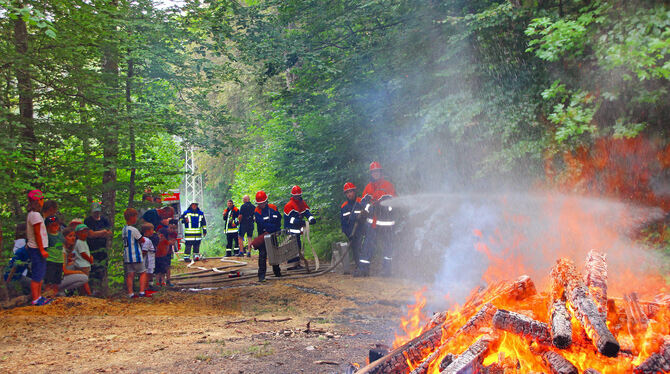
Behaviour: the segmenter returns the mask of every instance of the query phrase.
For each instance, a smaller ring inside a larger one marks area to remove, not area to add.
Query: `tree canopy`
[[[324,231],[336,233],[334,215],[340,203],[342,185],[349,180],[362,187],[367,181],[367,164],[377,159],[400,192],[477,190],[545,184],[573,191],[616,194],[669,208],[667,193],[656,187],[667,182],[670,151],[668,132],[670,60],[670,10],[666,2],[550,0],[537,1],[277,0],[188,0],[172,8],[147,0],[0,0],[0,176],[0,214],[4,233],[22,219],[25,191],[39,187],[72,216],[83,216],[90,201],[102,201],[111,216],[140,200],[137,192],[149,186],[155,190],[179,187],[183,145],[198,147],[211,210],[222,209],[225,200],[264,189],[277,202],[288,200],[291,185],[301,185],[310,204],[326,217]]]

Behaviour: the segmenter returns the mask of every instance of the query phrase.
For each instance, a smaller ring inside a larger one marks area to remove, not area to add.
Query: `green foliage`
[[[382,0],[374,2],[298,0],[269,0],[265,1],[187,0],[181,8],[159,9],[149,0],[109,2],[36,1],[18,9],[13,1],[0,0],[0,132],[0,217],[5,232],[23,219],[24,191],[38,186],[51,198],[57,198],[68,217],[85,215],[87,204],[109,191],[116,191],[116,229],[123,225],[119,213],[130,203],[132,190],[173,188],[178,186],[182,143],[200,148],[198,160],[206,182],[206,212],[211,216],[209,242],[213,252],[223,247],[221,213],[228,197],[240,204],[242,195],[263,189],[280,208],[288,199],[291,185],[301,184],[306,200],[319,220],[312,236],[320,254],[327,256],[332,241],[341,239],[336,218],[344,183],[351,180],[361,188],[367,183],[366,165],[377,159],[402,195],[424,190],[469,190],[499,185],[499,180],[542,179],[546,156],[587,146],[600,136],[667,138],[670,26],[670,11],[666,3],[611,1],[432,1]],[[27,49],[17,42],[14,29],[25,23]],[[102,177],[115,169],[117,180],[103,185]],[[32,100],[33,116],[18,107]],[[112,268],[119,274],[117,245]],[[113,59],[119,71],[102,68]]]
[[[596,127],[591,123],[594,115],[598,108],[593,106],[594,98],[585,92],[581,91],[571,95],[569,103],[559,103],[554,106],[552,113],[549,114],[548,118],[553,124],[557,125],[557,129],[555,133],[555,139],[559,144],[578,137],[585,133],[595,135]]]

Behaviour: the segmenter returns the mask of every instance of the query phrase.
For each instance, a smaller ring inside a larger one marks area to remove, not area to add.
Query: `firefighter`
[[[355,276],[369,276],[370,262],[376,247],[381,247],[383,259],[382,276],[388,276],[391,274],[393,253],[392,248],[392,236],[395,223],[393,218],[392,207],[382,205],[383,201],[393,198],[396,194],[393,184],[383,178],[381,165],[376,161],[371,163],[369,168],[371,180],[366,186],[362,194],[361,203],[363,210],[362,214],[366,215],[366,231],[361,254]]]
[[[275,204],[269,204],[267,194],[262,190],[257,192],[255,198],[257,205],[254,214],[255,221],[257,226],[258,236],[251,242],[251,246],[259,251],[258,268],[259,266],[258,275],[259,282],[264,282],[267,265],[267,252],[264,239],[265,235],[274,233],[281,230],[281,217]],[[281,274],[279,265],[273,265],[273,272],[276,277],[280,277]]]
[[[360,246],[362,237],[361,232],[364,231],[364,227],[358,227],[364,225],[358,222],[360,216],[363,208],[360,203],[361,199],[356,197],[356,187],[352,182],[348,182],[343,185],[343,190],[346,200],[341,206],[341,228],[343,233],[347,236],[356,266],[358,269],[360,256]]]
[[[284,208],[284,227],[289,234],[297,236],[298,247],[302,249],[301,240],[301,235],[305,224],[304,219],[308,220],[310,224],[316,223],[316,219],[311,213],[308,206],[302,198],[302,190],[297,184],[291,188],[291,198]],[[290,263],[297,263],[292,267],[287,270],[292,270],[301,268],[299,261],[300,261],[300,257],[296,257],[287,261]]]
[[[227,243],[226,246],[226,257],[229,257],[233,255],[233,249],[235,249],[236,242],[237,242],[239,222],[238,218],[239,214],[239,210],[234,204],[233,200],[229,199],[227,202],[227,207],[223,213],[224,230],[226,234]],[[239,246],[236,252],[235,250],[235,256],[239,256]]]
[[[206,227],[206,222],[204,214],[199,208],[197,203],[193,201],[185,212],[179,217],[184,225],[185,254],[184,261],[190,261],[189,257],[191,252],[191,248],[193,248],[193,252],[194,260],[197,261],[200,259],[199,249],[202,238],[206,236],[207,232]]]

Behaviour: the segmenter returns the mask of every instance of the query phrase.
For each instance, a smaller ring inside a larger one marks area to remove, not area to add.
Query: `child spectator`
[[[30,263],[30,259],[26,247],[26,223],[22,223],[17,225],[15,233],[15,239],[13,251],[13,257],[11,258],[4,274],[4,279],[8,284],[12,282],[18,282],[24,294],[30,293],[30,287],[31,281],[29,277]]]
[[[124,245],[124,270],[126,274],[126,281],[128,296],[132,298],[137,297],[134,293],[133,286],[135,273],[140,274],[139,289],[139,297],[151,297],[151,295],[145,293],[146,279],[146,270],[144,265],[140,247],[144,240],[140,232],[132,225],[136,224],[138,217],[138,212],[132,208],[127,208],[123,215],[127,225],[123,227],[122,234]]]
[[[83,223],[83,220],[80,218],[73,218],[69,223],[67,227],[73,229],[71,230],[75,230],[78,225]]]
[[[91,267],[93,260],[86,240],[90,229],[84,223],[77,225],[74,231],[77,238],[73,252],[75,256],[75,269],[89,276]],[[88,282],[82,286],[85,294],[91,296],[91,291]]]
[[[58,287],[62,279],[63,258],[62,254],[64,238],[60,231],[62,229],[59,221],[55,215],[50,215],[45,218],[45,224],[47,229],[48,241],[48,248],[46,249],[49,255],[46,262],[45,288],[52,290],[54,293],[58,292]],[[48,204],[53,201],[50,200],[44,203],[44,210],[46,214]]]
[[[166,227],[159,230],[159,235],[160,241],[157,247],[156,252],[156,264],[157,284],[161,286],[166,286],[166,276],[169,266],[170,262],[169,253],[168,255],[170,243],[169,238],[169,231]]]
[[[39,190],[33,190],[28,193],[29,212],[26,219],[27,249],[31,262],[31,287],[32,305],[39,306],[45,305],[51,303],[51,299],[44,298],[41,293],[42,284],[46,271],[46,258],[49,256],[44,247],[48,245],[48,238],[42,214],[40,213],[44,204],[44,200],[43,193]]]
[[[178,225],[179,221],[175,219],[171,219],[169,222],[168,228],[170,244],[168,251],[168,255],[169,261],[167,262],[166,282],[167,286],[174,287],[170,280],[171,278],[171,264],[175,253],[179,252]]]
[[[142,244],[142,248],[143,258],[146,267],[147,279],[148,286],[145,292],[149,293],[153,292],[152,288],[154,277],[155,264],[156,250],[153,243],[151,239],[150,239],[154,233],[154,229],[153,224],[146,222],[141,225],[140,230],[144,240]]]
[[[73,229],[68,227],[63,230],[62,234],[64,238],[63,246],[61,256],[63,262],[62,266],[63,278],[59,286],[59,292],[69,291],[81,288],[88,284],[88,276],[83,272],[79,270],[76,270],[75,260],[76,256],[74,252],[75,247],[75,243],[77,239],[76,235]]]

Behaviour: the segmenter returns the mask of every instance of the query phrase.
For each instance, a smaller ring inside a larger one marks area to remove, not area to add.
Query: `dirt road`
[[[376,343],[392,341],[405,305],[420,286],[406,281],[381,278],[355,279],[349,276],[330,274],[315,278],[277,280],[262,284],[246,281],[221,289],[196,292],[176,291],[161,291],[149,299],[128,299],[121,296],[109,299],[79,297],[59,298],[51,305],[43,307],[24,307],[0,312],[0,371],[11,373],[72,372],[78,373],[113,372],[172,373],[176,372],[219,373],[343,373],[350,363],[364,364],[369,348]]]

